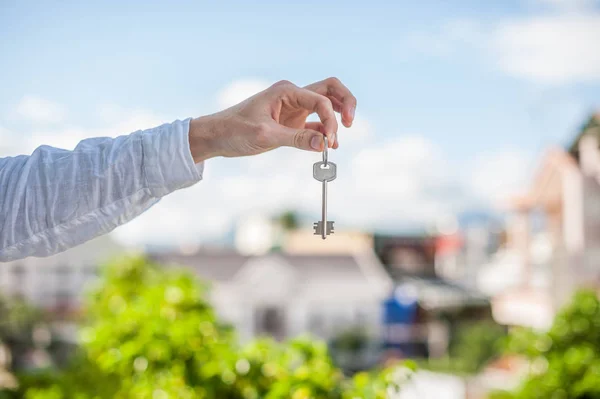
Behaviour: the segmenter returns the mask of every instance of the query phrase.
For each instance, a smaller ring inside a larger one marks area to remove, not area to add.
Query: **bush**
[[[127,258],[106,266],[101,285],[91,294],[87,303],[87,319],[81,332],[81,348],[71,365],[65,370],[21,379],[21,390],[18,394],[28,399],[158,398],[272,399],[287,398],[300,399],[337,398],[341,399],[366,398],[376,399],[385,398],[388,390],[398,389],[406,377],[406,367],[397,367],[401,371],[384,370],[379,373],[357,375],[352,379],[346,378],[332,363],[324,343],[303,338],[282,345],[269,340],[258,340],[244,347],[238,346],[232,329],[218,322],[213,310],[206,300],[207,288],[186,272],[172,269],[168,271],[144,258]]]
[[[451,357],[460,360],[465,371],[469,373],[476,373],[480,371],[492,360],[501,355],[504,346],[507,333],[506,328],[490,320],[465,325],[459,328],[454,341],[450,346],[449,352]]]
[[[465,323],[458,326],[448,349],[448,356],[440,359],[430,359],[422,363],[424,367],[433,371],[446,372],[462,375],[471,375],[476,374],[482,370],[488,363],[501,355],[504,348],[507,335],[506,328],[490,320],[485,321]]]
[[[575,295],[571,303],[562,309],[555,318],[552,326],[548,332],[542,333],[521,329],[513,333],[509,342],[509,350],[527,357],[530,361],[530,374],[519,389],[515,393],[504,392],[496,394],[495,398],[516,398],[520,399],[547,398],[568,398],[583,399],[600,398],[600,303],[595,292],[588,290],[582,290]]]

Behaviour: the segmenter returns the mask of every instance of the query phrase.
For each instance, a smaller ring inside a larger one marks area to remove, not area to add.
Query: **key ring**
[[[328,140],[327,136],[324,135],[324,145],[323,158],[323,162],[326,168],[328,165]]]

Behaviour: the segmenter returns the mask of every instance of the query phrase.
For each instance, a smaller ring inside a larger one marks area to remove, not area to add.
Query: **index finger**
[[[327,97],[312,91],[303,88],[293,87],[287,94],[289,101],[297,106],[311,112],[316,112],[323,125],[328,140],[331,147],[335,141],[335,137],[338,130],[338,124],[336,119],[331,101]]]
[[[333,77],[306,86],[306,89],[310,90],[322,95],[326,96],[331,99],[333,104],[337,107],[336,111],[341,113],[343,123],[346,127],[350,127],[354,119],[357,103],[357,99],[345,85],[337,78]]]

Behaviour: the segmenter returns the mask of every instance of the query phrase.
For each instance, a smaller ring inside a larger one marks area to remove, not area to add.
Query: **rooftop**
[[[292,254],[282,253],[272,253],[264,255],[252,256],[242,255],[234,251],[221,251],[217,252],[200,252],[190,255],[174,253],[155,254],[153,259],[166,264],[184,266],[192,269],[201,277],[211,281],[222,282],[232,280],[249,261],[259,259],[279,259],[296,270],[303,279],[321,278],[339,278],[343,277],[368,278],[380,268],[379,264],[364,265],[370,262],[377,262],[376,257],[366,259],[359,255]]]

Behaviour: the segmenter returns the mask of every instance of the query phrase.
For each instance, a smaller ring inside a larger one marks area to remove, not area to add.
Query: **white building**
[[[123,249],[107,236],[97,238],[70,250],[49,257],[41,258],[32,257],[0,264],[0,293],[9,296],[19,296],[33,304],[55,313],[59,316],[66,316],[70,313],[78,310],[88,283],[96,279],[101,263],[118,254]]]
[[[193,255],[173,254],[162,254],[155,257],[161,263],[187,266],[203,278],[212,283],[211,300],[220,316],[235,326],[242,341],[261,335],[268,335],[281,339],[309,333],[326,340],[347,328],[361,326],[378,335],[382,319],[382,303],[391,291],[393,283],[372,251],[357,254],[341,255],[316,255],[273,253],[256,256],[245,256],[235,252],[199,253]]]

